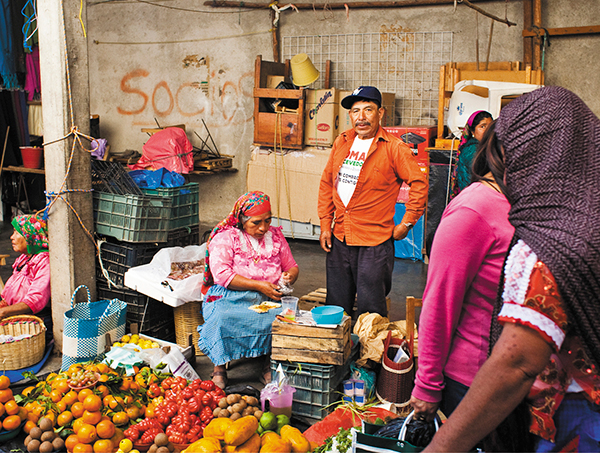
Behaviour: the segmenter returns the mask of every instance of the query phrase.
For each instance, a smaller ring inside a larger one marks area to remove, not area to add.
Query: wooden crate
[[[350,331],[351,321],[348,317],[343,324],[334,329],[328,328],[296,325],[275,320],[272,326],[272,345],[271,360],[286,361],[338,365],[343,365],[350,355],[351,350]]]

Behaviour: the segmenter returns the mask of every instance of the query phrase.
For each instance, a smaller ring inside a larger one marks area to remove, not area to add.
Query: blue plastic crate
[[[331,404],[341,399],[341,384],[349,375],[351,362],[357,359],[360,348],[355,347],[347,361],[342,365],[322,365],[309,363],[287,362],[282,362],[271,360],[271,370],[272,378],[275,379],[277,366],[281,364],[291,386],[296,389],[292,404],[292,413],[298,415],[316,419],[321,419],[334,409]]]
[[[172,199],[159,196],[144,196],[129,194],[125,195],[97,192],[93,192],[95,225],[97,233],[113,237],[121,241],[134,242],[166,242],[168,238],[169,217],[171,212]]]
[[[168,227],[169,231],[185,227],[190,227],[199,224],[199,183],[189,183],[182,186],[173,188],[161,187],[151,189],[141,188],[142,192],[147,195],[154,195],[169,198],[172,200],[171,210]]]

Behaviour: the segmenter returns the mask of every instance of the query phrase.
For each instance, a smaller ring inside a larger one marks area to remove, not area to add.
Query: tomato
[[[175,444],[181,444],[185,443],[185,436],[184,434],[179,432],[176,432],[168,436],[170,442],[174,443]]]
[[[188,386],[181,391],[181,396],[186,400],[188,400],[194,396],[194,390],[190,387]]]
[[[214,389],[215,387],[215,385],[213,381],[209,380],[205,380],[200,383],[200,388],[205,391],[210,391]]]
[[[154,383],[152,384],[151,384],[148,390],[147,394],[149,398],[155,398],[161,396],[164,392],[164,391],[158,384]]]
[[[123,434],[128,439],[135,443],[139,438],[140,437],[140,433],[138,429],[134,426],[131,427],[125,430]]]
[[[174,377],[169,377],[162,381],[161,386],[164,390],[167,390],[171,388],[171,383],[172,385]]]

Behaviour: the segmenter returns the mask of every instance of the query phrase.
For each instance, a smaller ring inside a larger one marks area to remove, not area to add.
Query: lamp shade
[[[308,86],[319,78],[319,71],[314,66],[307,54],[303,53],[293,56],[290,62],[294,86]]]

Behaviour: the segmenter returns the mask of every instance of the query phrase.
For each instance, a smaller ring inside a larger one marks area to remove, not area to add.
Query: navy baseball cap
[[[381,108],[382,98],[380,91],[376,88],[371,86],[361,86],[353,91],[352,94],[344,98],[341,102],[342,107],[349,110],[355,102],[361,100],[372,101],[376,103]]]

